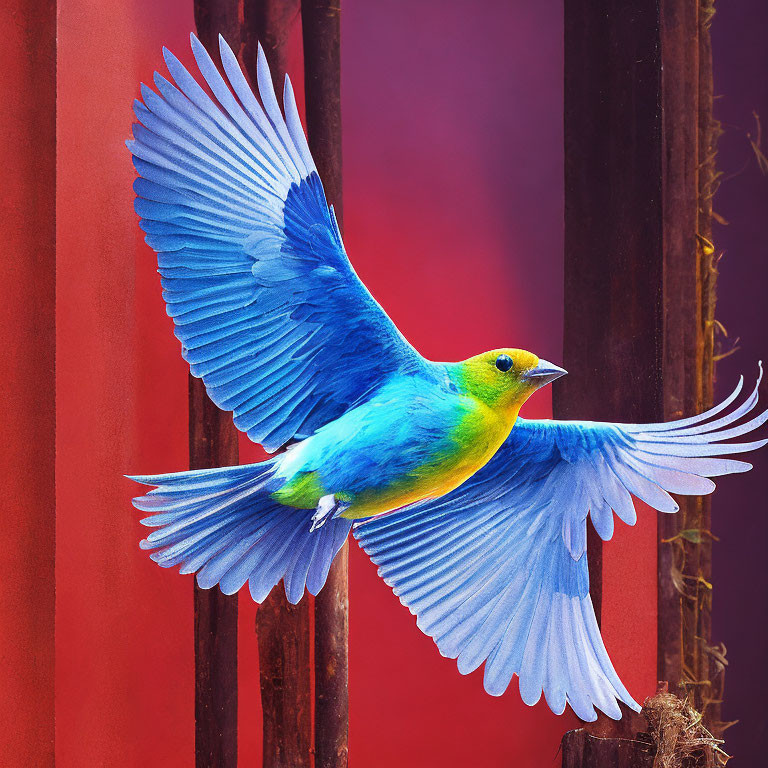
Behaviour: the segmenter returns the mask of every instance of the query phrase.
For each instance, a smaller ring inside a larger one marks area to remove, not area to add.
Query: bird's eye
[[[510,370],[513,366],[513,362],[510,356],[503,354],[498,356],[495,362],[496,368],[502,372],[506,372]]]

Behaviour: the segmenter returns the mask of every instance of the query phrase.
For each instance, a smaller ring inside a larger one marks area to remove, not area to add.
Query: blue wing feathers
[[[193,375],[201,377],[216,405],[234,412],[235,425],[271,451],[300,434],[306,436],[341,414],[397,371],[425,366],[357,278],[345,254],[335,217],[328,205],[302,130],[290,83],[285,83],[285,118],[281,114],[263,53],[259,54],[257,77],[263,107],[256,101],[229,47],[219,41],[226,81],[199,42],[192,37],[193,53],[213,100],[174,55],[163,51],[172,81],[158,74],[153,79],[158,92],[144,85],[135,109],[138,120],[130,146],[139,176],[135,183],[137,213],[141,216],[147,243],[157,251],[164,298]]]
[[[134,140],[127,142],[137,171],[135,208],[148,244],[157,251],[164,300],[192,374],[201,378],[215,404],[232,411],[235,425],[270,451],[311,434],[361,403],[401,373],[432,377],[435,371],[409,345],[357,277],[347,257],[333,208],[328,204],[304,135],[290,81],[285,78],[282,114],[263,52],[259,47],[256,77],[261,104],[253,94],[229,46],[220,38],[223,76],[194,35],[190,45],[211,96],[169,50],[162,51],[172,80],[156,73],[135,104]],[[749,470],[749,463],[721,457],[761,448],[768,440],[729,443],[766,423],[768,411],[743,422],[757,405],[757,386],[739,407],[731,408],[742,390],[742,380],[731,396],[705,414],[652,425],[518,421],[507,441],[487,465],[448,496],[416,504],[358,526],[356,535],[400,600],[416,615],[418,625],[465,674],[485,664],[484,683],[488,692],[499,696],[517,674],[523,699],[532,704],[543,694],[553,711],[562,712],[568,702],[582,719],[594,719],[597,709],[619,718],[619,702],[638,708],[617,677],[600,638],[589,595],[586,544],[587,515],[604,541],[613,535],[615,515],[630,526],[637,520],[632,494],[661,511],[674,512],[678,505],[669,493],[704,494],[715,488],[709,477]],[[282,579],[289,601],[298,602],[306,588],[315,595],[325,582],[331,562],[348,535],[352,522],[337,517],[311,533],[308,511],[281,506],[271,499],[275,463],[134,479],[158,487],[134,501],[153,530],[141,544],[159,565],[196,573],[200,585],[234,593],[246,583],[258,602]]]
[[[263,601],[275,585],[282,579],[288,599],[295,604],[303,595],[305,587],[314,595],[323,587],[331,563],[346,539],[352,523],[341,518],[330,520],[320,529],[310,532],[311,516],[308,510],[285,507],[271,500],[269,494],[278,481],[274,479],[275,460],[259,464],[163,475],[134,477],[137,481],[158,487],[133,500],[136,508],[153,513],[141,521],[154,530],[141,542],[142,549],[153,550],[149,556],[163,568],[179,566],[182,573],[197,573],[198,584],[203,588],[210,588],[218,584],[224,593],[233,594],[247,582],[252,595],[257,602]]]
[[[713,421],[737,397],[741,384],[735,394],[701,418],[679,420],[680,429],[666,425],[635,425],[519,420],[505,443],[489,463],[453,492],[437,500],[421,502],[357,526],[354,534],[400,600],[416,615],[419,628],[434,639],[442,655],[457,659],[458,670],[466,675],[485,663],[484,686],[489,693],[500,696],[517,674],[522,698],[531,705],[543,695],[554,712],[562,712],[567,703],[584,720],[594,720],[598,708],[615,719],[621,716],[618,702],[639,709],[615,672],[601,640],[590,598],[586,550],[586,519],[589,514],[600,536],[607,541],[613,535],[613,514],[630,525],[637,520],[631,493],[663,511],[675,511],[677,504],[667,492],[697,494],[712,492],[711,476],[744,470],[748,464],[709,456],[749,451],[767,444],[766,440],[737,443],[719,443],[755,429],[768,419],[765,413],[736,427],[731,425],[751,412],[758,402],[754,392],[742,405]],[[680,431],[695,429],[694,436],[678,436]]]

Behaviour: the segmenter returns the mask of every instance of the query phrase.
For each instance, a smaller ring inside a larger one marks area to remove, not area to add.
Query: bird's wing
[[[136,208],[149,245],[157,252],[164,299],[193,376],[201,377],[212,400],[224,410],[234,411],[234,425],[271,451],[295,437],[305,436],[337,417],[396,371],[425,365],[355,274],[345,252],[333,209],[329,207],[301,126],[290,81],[286,76],[284,94],[285,119],[280,111],[263,51],[259,47],[257,77],[261,105],[255,98],[229,46],[219,39],[225,80],[200,42],[192,35],[193,54],[212,97],[167,49],[163,52],[175,85],[155,72],[156,92],[142,84],[142,101],[135,101],[134,139],[128,142],[139,177],[135,182]]]
[[[749,463],[718,457],[761,448],[768,440],[745,443],[721,442],[747,434],[768,420],[768,411],[738,426],[733,425],[757,405],[757,388],[742,406],[715,420],[737,397],[741,384],[730,398],[703,415],[665,424],[641,425],[519,420],[507,440],[488,464],[454,491],[440,499],[419,503],[358,525],[354,533],[396,595],[416,615],[419,628],[434,639],[444,657],[457,658],[459,671],[467,674],[485,663],[484,684],[489,694],[502,695],[515,673],[519,678],[521,696],[528,705],[537,702],[543,692],[552,711],[562,713],[567,702],[581,719],[594,720],[596,707],[615,719],[621,716],[616,699],[638,709],[614,670],[600,636],[589,594],[586,548],[586,520],[588,513],[604,541],[613,535],[613,510],[627,525],[636,522],[632,494],[660,511],[673,512],[679,508],[668,492],[705,495],[715,488],[709,477],[749,470]]]

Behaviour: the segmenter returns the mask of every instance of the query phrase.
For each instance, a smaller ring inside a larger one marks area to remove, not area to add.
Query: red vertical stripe
[[[158,568],[137,546],[145,531],[129,501],[139,488],[122,474],[180,470],[187,466],[187,375],[161,300],[154,253],[142,243],[133,208],[133,168],[124,141],[130,136],[131,106],[140,79],[151,83],[151,70],[161,64],[161,44],[187,49],[186,35],[191,26],[191,2],[159,3],[141,0],[100,3],[71,0],[59,6],[57,230],[57,456],[56,757],[59,768],[88,765],[153,766],[193,765],[194,699],[191,580]]]
[[[10,0],[0,8],[0,66],[5,86],[0,121],[0,164],[3,169],[3,191],[0,197],[0,234],[4,254],[0,294],[0,346],[3,358],[3,385],[0,391],[0,416],[4,444],[0,454],[0,480],[2,484],[3,533],[0,543],[3,576],[0,585],[0,662],[3,668],[0,719],[5,728],[0,743],[0,764],[9,768],[53,765],[54,713],[54,397],[55,203],[56,5],[50,0]]]

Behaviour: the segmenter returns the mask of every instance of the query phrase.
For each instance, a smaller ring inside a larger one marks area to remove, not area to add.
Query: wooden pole
[[[702,380],[700,406],[705,409],[714,402],[714,343],[717,267],[717,252],[712,242],[713,198],[717,186],[716,151],[721,129],[713,114],[714,93],[712,51],[710,28],[714,15],[714,0],[700,0],[698,18],[699,64],[698,101],[698,226],[697,231],[698,267],[701,279],[700,337],[703,349],[701,363]],[[697,601],[701,607],[693,638],[700,650],[697,674],[699,680],[709,679],[710,685],[696,686],[700,697],[696,704],[703,713],[705,724],[716,737],[723,737],[721,703],[724,696],[724,684],[725,666],[709,646],[712,637],[711,616],[713,591],[706,586],[712,583],[712,538],[706,534],[701,537],[699,569],[705,580],[695,582]],[[705,497],[702,501],[701,531],[711,531],[711,500]]]
[[[198,37],[215,61],[219,60],[219,51],[218,34],[222,34],[234,52],[239,51],[241,42],[241,30],[239,0],[193,0],[193,8],[195,24]]]
[[[282,103],[282,94],[284,79],[288,69],[289,43],[293,29],[300,21],[300,0],[244,0],[244,20],[242,61],[251,78],[251,82],[255,82],[258,44],[261,44],[269,63],[278,100]]]
[[[711,0],[664,0],[661,6],[663,67],[664,155],[663,180],[665,292],[664,417],[670,419],[701,412],[712,405],[714,376],[714,318],[716,275],[714,247],[711,242],[712,197],[716,180],[714,164],[718,128],[712,117],[713,82],[709,27],[714,11]],[[668,681],[671,691],[688,698],[703,715],[705,725],[718,737],[724,668],[710,652],[711,637],[712,547],[709,498],[681,497],[678,515],[661,515],[658,557],[659,601],[659,679]]]
[[[712,315],[715,300],[711,248],[707,247],[710,210],[704,199],[712,186],[702,183],[701,162],[713,157],[708,31],[696,0],[565,0],[565,307],[564,362],[570,374],[555,391],[555,414],[560,417],[624,421],[652,421],[689,415],[709,405],[712,389]],[[681,500],[680,514],[659,516],[658,583],[658,675],[677,693],[694,690],[693,703],[702,705],[699,682],[706,678],[709,660],[705,652],[709,637],[708,601],[702,593],[710,579],[711,558],[706,546],[695,545],[679,536],[682,529],[706,529],[709,510],[700,499]],[[600,717],[587,733],[602,739],[594,744],[580,732],[567,733],[563,741],[564,766],[603,766],[611,753],[614,766],[639,766],[648,758],[617,742],[632,738],[632,720],[615,725]],[[601,542],[590,530],[590,575],[599,617],[602,570]],[[678,590],[680,572],[686,578],[686,596]],[[700,157],[705,146],[708,159]]]
[[[195,751],[197,768],[235,768],[237,764],[237,595],[226,596],[216,587],[206,590],[200,589],[195,581],[194,586],[195,677]],[[190,469],[200,469],[238,464],[237,435],[229,414],[219,410],[207,396],[202,381],[189,376],[189,433]]]
[[[5,108],[0,113],[0,157],[3,170],[3,192],[0,204],[0,227],[5,265],[0,286],[0,346],[3,350],[4,378],[0,404],[4,446],[0,456],[5,534],[0,545],[4,575],[0,587],[0,656],[3,666],[0,719],[5,725],[0,743],[0,765],[46,767],[54,765],[55,702],[54,698],[55,514],[56,415],[55,410],[56,211],[57,3],[53,0],[9,0],[0,7]]]
[[[302,0],[302,8],[306,117],[309,144],[329,201],[334,207],[339,224],[343,227],[342,184],[342,136],[341,127],[340,0]],[[326,584],[315,601],[315,768],[346,768],[348,763],[349,709],[348,686],[348,546],[346,543],[332,564]]]
[[[664,376],[664,415],[666,419],[678,418],[701,410],[701,373],[703,345],[699,344],[701,299],[698,289],[699,276],[697,243],[698,113],[698,0],[664,0],[661,4],[661,43],[664,67],[661,100],[664,116],[663,188],[662,192],[664,264],[664,295],[665,313],[663,370]],[[683,613],[693,606],[684,605],[679,579],[672,579],[673,570],[682,565],[679,551],[685,547],[675,539],[686,523],[702,513],[702,500],[682,496],[678,515],[659,515],[658,583],[658,679],[667,681],[671,692],[682,695],[686,652],[683,647],[684,621]]]
[[[263,768],[309,768],[311,761],[312,730],[310,602],[307,595],[295,606],[288,603],[283,587],[280,583],[258,609],[256,623],[258,637],[263,721]],[[242,60],[251,81],[255,84],[258,43],[263,47],[269,63],[278,99],[282,101],[282,91],[289,53],[289,41],[294,24],[299,23],[299,0],[245,0]]]
[[[565,0],[565,290],[564,365],[570,374],[553,390],[555,415],[559,418],[629,421],[654,421],[662,418],[661,366],[662,346],[662,287],[661,142],[659,20],[653,0]],[[601,611],[602,543],[590,525],[588,542],[591,590],[598,619]]]
[[[258,609],[256,624],[258,638],[263,725],[263,768],[308,768],[311,764],[311,700],[309,602],[306,596],[295,606],[287,602],[282,585],[280,583]]]
[[[237,768],[237,708],[238,702],[237,679],[237,595],[226,596],[216,587],[209,590],[202,590],[194,583],[195,678],[195,755],[197,768]],[[217,408],[207,396],[202,380],[189,376],[189,438],[190,468],[195,469],[233,465],[238,463],[238,437],[230,415]],[[222,33],[236,51],[240,44],[237,0],[194,0],[194,13],[198,36],[214,59],[218,61],[218,34]]]

